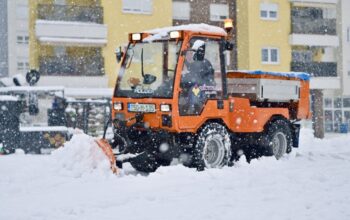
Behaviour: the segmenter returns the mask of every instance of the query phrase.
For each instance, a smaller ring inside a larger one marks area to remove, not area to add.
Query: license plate
[[[142,104],[128,103],[128,111],[131,112],[156,112],[155,105],[156,104]]]

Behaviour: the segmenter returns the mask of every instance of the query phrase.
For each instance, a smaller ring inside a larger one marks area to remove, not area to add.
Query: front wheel
[[[231,149],[231,142],[229,134],[226,128],[222,125],[218,123],[210,123],[205,126],[199,133],[194,149],[193,154],[193,164],[198,170],[202,170],[205,168],[220,168],[229,163],[232,154]]]

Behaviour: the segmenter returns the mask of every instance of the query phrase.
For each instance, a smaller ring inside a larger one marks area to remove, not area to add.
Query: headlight
[[[132,34],[132,39],[133,41],[137,41],[141,40],[141,34],[139,33],[136,33]]]
[[[115,110],[119,111],[123,109],[123,107],[122,103],[114,103],[113,106],[114,110]]]
[[[171,39],[172,39],[182,38],[182,32],[178,31],[171,31],[173,32],[169,32],[171,33],[169,34]]]
[[[167,104],[161,104],[160,108],[162,112],[170,112],[171,108],[171,105]]]

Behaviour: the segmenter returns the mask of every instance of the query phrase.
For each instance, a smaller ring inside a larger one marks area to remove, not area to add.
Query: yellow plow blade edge
[[[112,148],[106,139],[97,139],[99,140],[95,140],[95,141],[97,144],[102,150],[107,157],[110,162],[110,166],[113,173],[117,174],[118,170],[116,164],[116,159],[114,154]]]

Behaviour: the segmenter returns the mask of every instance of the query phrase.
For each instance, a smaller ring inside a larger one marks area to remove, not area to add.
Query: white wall
[[[17,68],[17,62],[23,62],[29,63],[29,44],[17,44],[17,35],[25,36],[29,36],[28,30],[29,24],[29,19],[28,15],[29,13],[28,4],[28,0],[12,0],[8,2],[8,43],[9,65],[9,75],[24,74],[26,73],[26,70],[18,71]]]
[[[325,47],[324,49],[324,53],[322,57],[322,62],[337,62],[337,59],[336,54],[338,50],[335,48],[329,47]]]
[[[342,20],[341,24],[342,34],[341,38],[342,38],[341,42],[342,46],[342,60],[341,64],[342,72],[342,85],[343,95],[349,96],[350,94],[350,77],[349,73],[350,69],[350,18],[349,14],[350,8],[350,1],[348,0],[341,0],[341,12]]]

